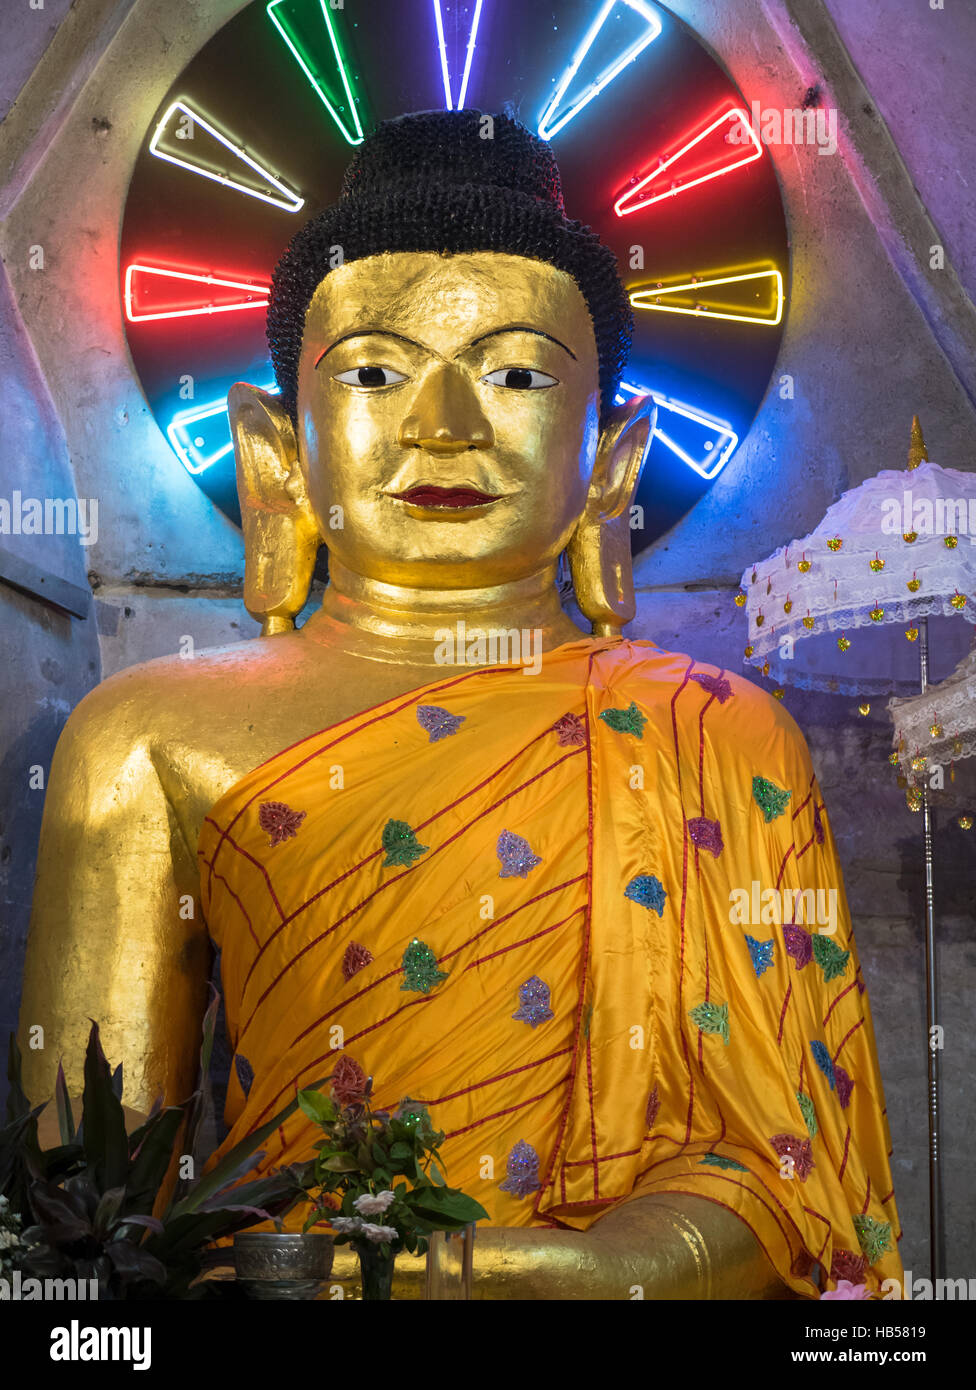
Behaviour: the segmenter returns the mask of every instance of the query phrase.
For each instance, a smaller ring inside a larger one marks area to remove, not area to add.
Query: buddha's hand
[[[745,1224],[727,1210],[702,1198],[673,1194],[657,1194],[635,1197],[610,1210],[586,1232],[540,1227],[480,1227],[475,1236],[473,1298],[491,1300],[763,1299],[789,1297]],[[396,1262],[393,1291],[394,1299],[424,1299],[426,1259],[401,1253]],[[350,1293],[358,1282],[358,1261],[349,1247],[339,1247],[331,1280],[349,1284]]]

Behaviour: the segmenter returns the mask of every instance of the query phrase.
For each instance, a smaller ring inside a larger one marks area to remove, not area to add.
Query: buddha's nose
[[[477,395],[461,369],[450,364],[444,364],[432,370],[421,386],[410,412],[402,421],[397,441],[405,447],[421,448],[433,454],[445,456],[458,454],[471,449],[486,449],[494,445],[494,431],[483,413]]]

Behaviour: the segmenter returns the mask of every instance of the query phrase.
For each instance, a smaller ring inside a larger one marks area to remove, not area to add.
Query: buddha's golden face
[[[394,584],[464,588],[507,582],[535,573],[560,555],[583,512],[597,451],[599,406],[598,360],[592,322],[580,289],[569,275],[544,263],[506,254],[391,253],[353,262],[329,273],[313,296],[307,315],[299,373],[299,452],[315,517],[332,554],[357,574]]]

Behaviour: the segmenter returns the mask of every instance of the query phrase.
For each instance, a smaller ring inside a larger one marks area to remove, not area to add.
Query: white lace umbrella
[[[956,770],[954,765],[961,760],[976,758],[976,649],[975,645],[947,679],[912,697],[891,699],[887,707],[894,726],[894,749],[891,760],[899,764],[902,774],[911,786],[931,788],[933,769],[941,768],[943,787],[929,793],[935,803],[964,813],[960,823],[969,818],[971,829],[976,800],[972,790],[973,777],[962,778],[964,785],[955,787],[953,777],[946,787],[946,769]]]
[[[928,693],[930,636],[947,671],[965,655],[976,616],[976,476],[929,462],[917,416],[913,420],[908,466],[904,471],[885,470],[846,493],[831,506],[815,530],[746,569],[736,603],[746,608],[749,624],[745,658],[778,683],[854,695]],[[939,1103],[940,1053],[928,1043],[940,1018],[936,958],[931,805],[927,785],[908,787],[908,807],[923,812],[926,913],[925,927],[927,1102],[929,1143],[931,1278],[944,1277],[944,1253]]]
[[[840,497],[812,533],[797,539],[746,569],[737,601],[746,608],[749,624],[745,658],[777,683],[853,695],[908,694],[919,690],[918,626],[923,617],[930,620],[929,636],[945,671],[960,659],[970,644],[967,622],[976,624],[976,475],[929,463],[916,416],[908,470],[885,470]]]

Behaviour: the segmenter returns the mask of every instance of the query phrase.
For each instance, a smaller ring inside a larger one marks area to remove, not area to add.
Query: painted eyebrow
[[[382,336],[396,339],[413,347],[423,348],[423,344],[390,330],[374,329],[352,330],[339,337],[323,350],[313,364],[315,370],[328,354],[342,343],[350,339],[371,336]],[[574,361],[578,360],[570,348],[551,335],[527,325],[513,324],[492,330],[471,341],[462,352],[494,336],[515,332],[528,333],[554,343],[567,353]]]
[[[371,336],[383,336],[397,339],[414,347],[423,347],[423,345],[405,336],[391,330],[373,329],[355,329],[334,340],[328,347],[323,350],[313,364],[316,369],[324,358],[335,348],[349,339]]]
[[[525,324],[513,324],[497,328],[486,333],[473,340],[468,346],[472,347],[496,335],[515,332],[526,333],[541,337],[557,345],[569,355],[574,361],[578,360],[573,352],[562,342],[549,334]]]

